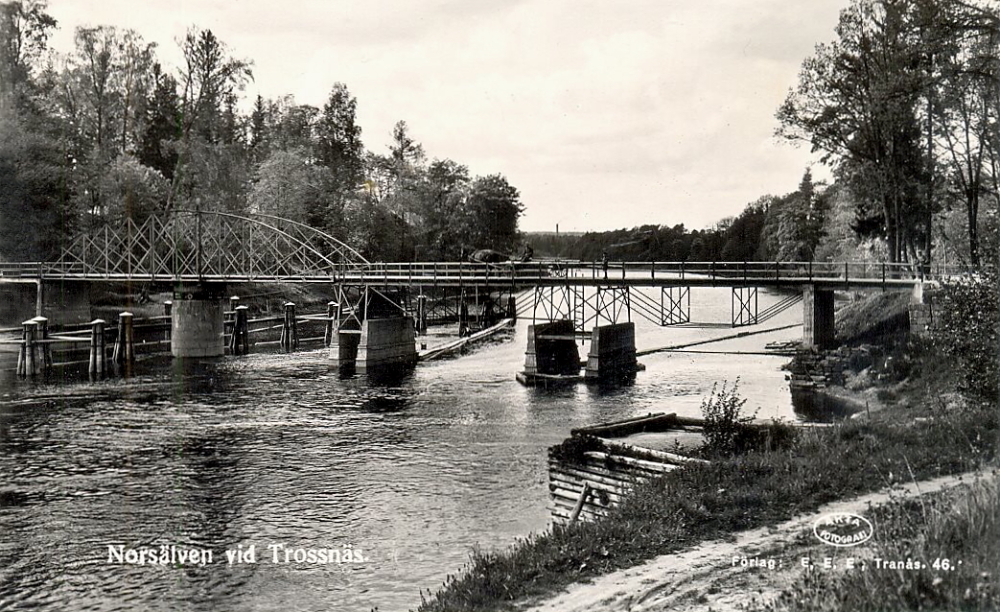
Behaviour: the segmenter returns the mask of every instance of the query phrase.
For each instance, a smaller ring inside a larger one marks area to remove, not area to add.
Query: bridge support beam
[[[174,357],[182,358],[193,357],[212,357],[224,355],[225,349],[224,324],[225,284],[205,284],[193,286],[182,286],[175,289],[171,309],[171,352]]]
[[[633,322],[593,327],[585,374],[586,381],[605,381],[630,377],[635,375],[637,368],[635,341],[635,326]]]
[[[661,314],[660,326],[667,326],[688,323],[690,322],[690,287],[672,286],[661,287],[660,316]]]
[[[757,324],[758,316],[758,292],[757,287],[738,287],[732,287],[731,311],[733,327],[753,325]]]
[[[360,337],[357,347],[356,368],[357,372],[366,372],[378,367],[407,366],[414,365],[417,361],[413,317],[404,317],[366,319],[362,322]]]
[[[835,336],[834,321],[835,323],[834,296],[833,291],[820,289],[812,285],[806,285],[803,289],[803,303],[804,307],[803,320],[803,346],[807,348],[828,348],[834,344]]]

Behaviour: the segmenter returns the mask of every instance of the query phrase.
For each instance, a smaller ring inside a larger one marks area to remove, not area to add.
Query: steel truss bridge
[[[116,223],[102,222],[73,238],[55,262],[0,264],[0,281],[27,282],[58,281],[121,281],[183,284],[268,282],[337,284],[342,293],[351,286],[370,290],[445,288],[469,291],[532,295],[532,317],[547,320],[572,317],[579,328],[593,322],[630,319],[633,310],[661,326],[690,322],[690,287],[732,287],[732,325],[758,323],[757,288],[766,287],[833,289],[906,289],[922,283],[970,271],[959,267],[937,265],[917,271],[911,265],[863,262],[616,262],[545,261],[490,264],[464,262],[398,263],[370,262],[344,242],[313,227],[271,215],[179,210],[152,215],[140,222],[128,218]],[[633,288],[659,288],[658,299]]]

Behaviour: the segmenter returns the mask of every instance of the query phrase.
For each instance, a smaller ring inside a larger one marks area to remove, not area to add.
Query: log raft
[[[680,417],[675,414],[658,414],[573,429],[570,438],[562,446],[577,444],[581,450],[569,457],[561,447],[549,448],[549,467],[550,515],[556,524],[568,524],[577,520],[592,521],[602,518],[638,485],[651,479],[695,463],[708,463],[704,460],[677,453],[648,448],[621,440],[633,434],[661,432],[700,432],[703,425],[702,419]]]

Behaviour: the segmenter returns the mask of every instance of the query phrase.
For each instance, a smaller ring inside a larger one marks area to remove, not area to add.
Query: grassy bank
[[[900,331],[892,332],[893,322],[882,325],[895,348],[909,352],[905,380],[887,379],[877,383],[891,388],[884,409],[828,428],[802,431],[791,446],[775,450],[751,450],[738,455],[717,457],[711,464],[686,467],[641,486],[603,521],[561,527],[524,539],[505,551],[474,553],[459,575],[449,577],[436,594],[429,593],[419,608],[420,612],[513,609],[515,602],[551,594],[568,585],[738,531],[773,524],[832,501],[881,489],[895,483],[963,472],[995,464],[1000,430],[1000,420],[993,405],[964,401],[941,401],[955,386],[958,375],[944,364],[950,363],[928,343],[906,341]],[[859,304],[856,320],[881,325],[867,314],[872,308]]]
[[[916,421],[917,408],[884,410],[870,420],[852,420],[831,428],[805,431],[793,447],[782,451],[753,452],[679,470],[645,485],[633,494],[604,521],[561,528],[523,540],[507,551],[474,554],[461,576],[449,578],[441,590],[421,605],[420,611],[499,610],[522,598],[550,593],[573,582],[635,564],[727,533],[775,523],[837,499],[872,491],[901,480],[920,479],[983,467],[995,458],[998,424],[995,412],[972,408],[948,415],[927,404]]]
[[[1000,610],[1000,506],[1000,484],[995,478],[974,483],[968,490],[959,489],[922,497],[918,500],[903,500],[875,509],[870,515],[875,525],[875,539],[865,557],[869,560],[866,566],[838,572],[804,570],[800,578],[771,604],[758,607],[758,612],[870,611],[883,610],[989,611]],[[918,560],[927,565],[918,569],[886,569],[873,563],[876,558],[887,560]]]

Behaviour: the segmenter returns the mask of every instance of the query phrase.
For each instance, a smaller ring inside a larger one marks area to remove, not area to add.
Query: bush
[[[738,395],[739,377],[729,389],[724,382],[720,391],[715,383],[708,397],[704,398],[701,404],[701,411],[705,421],[703,433],[705,440],[705,449],[708,454],[725,456],[737,453],[744,449],[748,440],[753,434],[750,425],[757,415],[743,415],[742,410],[747,400]]]
[[[962,379],[961,390],[971,397],[991,402],[996,400],[998,393],[998,348],[1000,344],[1000,308],[998,304],[998,280],[996,268],[989,268],[976,275],[942,283],[942,296],[935,304],[941,306],[936,309],[932,334],[935,342],[957,362]]]

